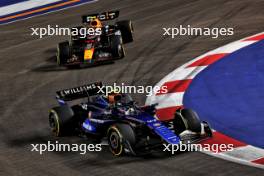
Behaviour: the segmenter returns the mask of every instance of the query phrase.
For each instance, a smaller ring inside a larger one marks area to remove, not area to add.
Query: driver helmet
[[[122,97],[120,93],[112,92],[110,93],[109,93],[107,97],[109,104],[115,104],[119,102],[120,102]]]
[[[93,20],[89,23],[88,27],[95,28],[102,28],[102,22],[98,19],[97,18]]]

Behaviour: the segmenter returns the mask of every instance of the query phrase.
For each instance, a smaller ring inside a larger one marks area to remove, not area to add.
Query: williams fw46
[[[103,63],[110,60],[121,59],[125,57],[125,53],[124,44],[129,43],[133,41],[133,33],[134,31],[132,23],[130,20],[115,21],[113,24],[107,24],[107,22],[118,18],[119,14],[119,11],[110,11],[96,14],[84,15],[82,17],[83,26],[79,26],[72,28],[71,37],[69,41],[62,42],[58,44],[57,49],[57,64],[61,66],[72,67],[78,67],[82,65],[91,65]]]
[[[59,103],[59,106],[52,108],[49,114],[49,123],[52,133],[56,136],[60,136],[75,135],[84,136],[88,138],[94,138],[99,141],[104,138],[106,138],[108,142],[110,150],[114,156],[118,156],[126,153],[136,155],[144,154],[158,150],[161,151],[164,144],[173,144],[177,145],[183,142],[193,143],[212,136],[212,132],[207,122],[200,121],[196,113],[190,109],[180,109],[176,111],[173,119],[168,121],[161,121],[156,118],[155,109],[156,104],[148,106],[138,106],[128,94],[113,93],[106,95],[97,93],[102,87],[102,83],[98,82],[73,88],[57,91],[57,99]],[[82,98],[83,102],[69,106],[68,102]]]

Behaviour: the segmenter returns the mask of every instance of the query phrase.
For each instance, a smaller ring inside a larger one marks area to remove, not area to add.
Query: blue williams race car
[[[103,87],[102,83],[98,82],[64,90],[57,91],[57,99],[59,103],[59,106],[52,108],[49,114],[49,124],[54,135],[56,136],[79,135],[91,137],[92,136],[97,139],[107,138],[110,150],[115,156],[127,153],[137,155],[156,150],[160,150],[163,144],[180,144],[180,142],[196,142],[212,136],[212,132],[207,122],[201,122],[195,112],[189,109],[180,109],[176,111],[173,119],[168,121],[160,121],[155,114],[155,108],[156,104],[148,106],[138,106],[131,98],[128,94],[115,93],[105,94],[100,91]],[[70,106],[67,102],[83,98],[83,102]]]

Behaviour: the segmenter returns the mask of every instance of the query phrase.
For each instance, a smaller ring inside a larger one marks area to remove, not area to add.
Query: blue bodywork
[[[154,133],[161,138],[161,140],[166,142],[170,144],[180,144],[180,138],[170,129],[152,115],[142,108],[135,105],[131,105],[123,104],[122,103],[115,107],[111,107],[111,105],[101,96],[96,96],[94,100],[91,102],[86,103],[82,103],[80,106],[86,110],[90,108],[88,107],[93,107],[93,110],[88,112],[88,118],[85,117],[85,119],[82,123],[82,129],[87,133],[95,134],[100,132],[101,126],[108,126],[118,121],[130,121],[137,122],[144,125],[150,129]],[[65,102],[59,99],[58,100],[59,104],[65,104]],[[112,117],[119,117],[117,118],[110,118]]]

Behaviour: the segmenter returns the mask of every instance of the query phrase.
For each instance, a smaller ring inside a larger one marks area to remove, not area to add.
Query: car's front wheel
[[[177,111],[176,110],[175,116],[173,120],[173,124],[175,133],[179,135],[179,134],[185,130],[189,130],[195,132],[201,132],[201,122],[196,112],[190,109],[182,109]]]
[[[113,124],[115,125],[111,125],[108,130],[107,135],[108,142],[111,153],[116,156],[119,156],[125,153],[125,149],[133,153],[135,151],[130,151],[133,150],[136,140],[135,134],[134,131],[130,125],[126,124]]]

